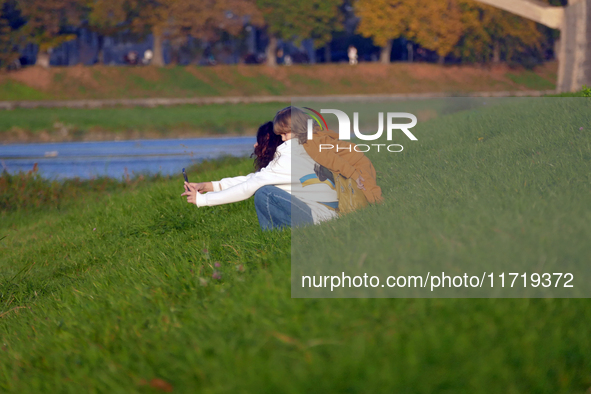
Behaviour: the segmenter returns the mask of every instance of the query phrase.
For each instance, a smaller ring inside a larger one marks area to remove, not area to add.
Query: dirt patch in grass
[[[48,90],[50,87],[53,80],[53,76],[54,74],[53,70],[47,69],[40,67],[30,67],[24,68],[18,71],[5,74],[4,78],[11,79],[22,83],[33,88],[43,90]]]
[[[491,71],[484,68],[475,66],[471,67],[459,66],[439,66],[431,64],[417,64],[419,65],[407,67],[407,72],[409,76],[418,81],[430,81],[438,84],[447,83],[451,83],[455,84],[463,90],[470,90],[470,87],[479,86],[481,80],[488,81],[491,79]]]
[[[75,82],[81,85],[94,89],[100,89],[103,85],[96,80],[93,75],[93,69],[85,66],[78,65],[76,66],[72,66],[61,70],[66,72],[66,78],[70,79],[70,83]]]

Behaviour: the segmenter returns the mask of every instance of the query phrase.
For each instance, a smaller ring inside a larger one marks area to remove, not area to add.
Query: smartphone
[[[186,182],[188,183],[189,182],[188,179],[187,175],[185,171],[185,168],[183,168],[182,171],[183,176],[185,181]]]

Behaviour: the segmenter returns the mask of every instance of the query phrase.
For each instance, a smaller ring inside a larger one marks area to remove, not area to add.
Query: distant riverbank
[[[506,65],[490,66],[444,66],[427,63],[400,63],[362,63],[352,67],[347,64],[324,64],[269,67],[260,65],[220,65],[212,67],[187,66],[151,67],[78,66],[49,68],[30,67],[14,72],[0,74],[0,101],[119,99],[169,98],[174,99],[220,97],[357,95],[362,94],[410,94],[438,92],[450,94],[489,91],[552,90],[556,86],[557,62],[549,62],[530,70],[522,68],[511,68]]]
[[[277,101],[270,96],[240,98],[224,97],[217,98],[218,104],[186,105],[171,105],[184,99],[168,99],[169,103],[163,106],[147,107],[152,104],[165,103],[167,99],[129,100],[139,105],[110,107],[109,100],[86,100],[62,102],[20,102],[31,106],[42,105],[38,108],[18,108],[0,112],[0,144],[93,141],[115,141],[145,139],[191,138],[215,136],[231,136],[254,135],[259,125],[271,119],[278,110],[290,104],[292,97],[276,97]],[[445,93],[429,93],[377,95],[337,95],[301,97],[296,99],[322,104],[328,102],[332,103],[394,101],[398,102],[435,97],[450,97]],[[480,97],[540,96],[554,91],[490,91],[465,93],[457,96]],[[56,105],[54,107],[42,107],[46,104]],[[187,99],[183,101],[198,101],[198,99]],[[232,103],[240,100],[250,102]],[[64,107],[60,105],[69,105],[75,108]],[[99,108],[84,108],[85,105]],[[202,98],[201,101],[207,102],[207,98]],[[114,100],[121,103],[127,100]],[[228,103],[222,104],[225,99]]]
[[[129,107],[86,109],[52,108],[18,109],[0,112],[0,144],[93,141],[115,141],[145,139],[167,139],[192,138],[214,136],[231,136],[254,135],[259,125],[271,119],[277,111],[290,103],[263,103],[259,104],[209,105],[198,106],[190,105],[151,108]]]

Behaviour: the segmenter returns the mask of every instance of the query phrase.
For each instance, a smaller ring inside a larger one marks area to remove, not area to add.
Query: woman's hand
[[[187,202],[192,204],[196,204],[196,196],[198,192],[198,189],[191,185],[199,185],[197,184],[190,184],[186,182],[185,182],[184,186],[185,188],[185,192],[180,196],[186,196],[187,198]]]
[[[364,186],[363,181],[365,181],[365,179],[361,176],[359,176],[356,180],[357,186],[362,190],[366,190]]]
[[[184,182],[185,192],[181,196],[187,196],[187,202],[192,204],[196,204],[196,197],[197,193],[211,192],[214,191],[212,182],[192,183]]]
[[[214,191],[212,182],[193,183],[189,183],[185,182],[185,189],[187,189],[187,185],[188,185],[193,189],[197,190],[198,193],[210,192]]]

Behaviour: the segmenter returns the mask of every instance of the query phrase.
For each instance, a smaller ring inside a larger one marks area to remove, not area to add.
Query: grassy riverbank
[[[520,90],[546,90],[555,88],[557,66],[556,62],[549,62],[533,70],[511,69],[503,65],[495,67],[463,66],[442,66],[425,63],[394,63],[385,65],[378,63],[362,63],[354,67],[344,64],[298,65],[272,68],[260,65],[217,66],[213,67],[173,66],[163,68],[149,67],[74,66],[45,69],[33,66],[16,72],[0,74],[0,100],[32,100],[165,97],[239,96],[284,95],[372,94],[493,91]]]
[[[210,135],[254,135],[259,125],[271,119],[278,110],[290,104],[280,102],[259,104],[218,104],[198,106],[188,105],[169,107],[142,108],[138,107],[128,108],[80,109],[58,108],[18,109],[0,112],[0,143],[78,141],[169,138],[192,137]]]
[[[290,231],[259,232],[252,199],[224,206],[196,209],[183,201],[180,180],[161,178],[142,182],[129,189],[98,191],[89,198],[75,196],[66,204],[45,209],[32,207],[3,211],[0,230],[0,391],[13,392],[248,392],[433,392],[584,393],[591,385],[591,339],[587,334],[591,321],[591,304],[588,299],[290,299]],[[500,109],[485,108],[473,113],[467,111],[416,126],[417,141],[395,156],[372,154],[386,201],[366,213],[393,222],[400,230],[388,237],[397,257],[411,264],[415,257],[472,259],[480,265],[494,266],[499,261],[513,261],[515,249],[532,261],[588,259],[591,212],[588,205],[591,167],[590,120],[586,112],[576,113],[547,98],[528,108],[507,108],[507,127],[486,128]],[[252,168],[251,160],[235,160],[190,170],[195,181],[249,173]],[[539,114],[554,110],[551,123],[537,121]],[[351,224],[345,219],[309,231]]]
[[[97,141],[170,138],[185,138],[215,135],[254,135],[259,125],[271,119],[277,111],[291,103],[278,101],[274,103],[187,105],[149,108],[135,107],[126,107],[91,109],[50,108],[18,109],[0,112],[0,143],[54,142],[73,141]],[[421,115],[421,104],[416,104],[420,121],[430,118],[428,113]],[[575,96],[583,96],[582,92],[561,94],[562,97]],[[411,101],[401,102],[407,107]]]

